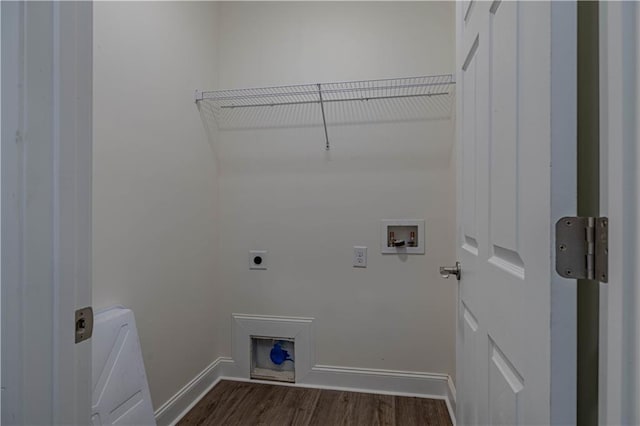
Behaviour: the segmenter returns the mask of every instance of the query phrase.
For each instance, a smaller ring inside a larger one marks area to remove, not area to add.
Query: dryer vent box
[[[251,379],[269,380],[295,383],[295,339],[278,337],[251,336],[251,340],[250,351],[251,351],[250,374]]]

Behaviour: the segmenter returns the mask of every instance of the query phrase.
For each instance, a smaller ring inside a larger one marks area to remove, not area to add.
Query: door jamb
[[[8,423],[36,422],[46,424],[85,424],[90,422],[91,396],[91,342],[75,345],[74,309],[91,304],[92,66],[92,4],[88,2],[33,3],[29,2],[2,2],[2,31],[2,167],[2,341],[2,419]],[[38,400],[30,402],[29,408],[23,402],[31,398],[30,390],[44,385]],[[36,266],[39,273],[30,272],[31,281],[25,277],[27,261]],[[45,349],[39,356],[31,351],[39,347]],[[50,363],[39,362],[51,355]],[[35,205],[45,208],[38,214]]]
[[[640,105],[640,9],[636,2],[600,2],[600,107],[601,172],[600,176],[601,214],[609,217],[609,282],[600,286],[600,327],[599,420],[601,424],[636,424],[640,422],[640,407],[637,403],[640,396],[640,267],[637,261],[640,255],[640,199],[638,195],[640,188],[640,175],[637,171],[637,165],[640,158],[640,125],[637,121]]]

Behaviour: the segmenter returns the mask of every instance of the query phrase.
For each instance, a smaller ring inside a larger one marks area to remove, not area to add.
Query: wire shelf
[[[387,120],[393,121],[435,118],[445,118],[451,115],[455,82],[451,74],[447,75],[311,84],[196,92],[196,102],[204,106],[207,111],[215,120],[221,129],[284,126],[294,123],[301,126],[323,125],[325,129],[326,148],[329,149],[329,139],[326,124],[337,124]]]

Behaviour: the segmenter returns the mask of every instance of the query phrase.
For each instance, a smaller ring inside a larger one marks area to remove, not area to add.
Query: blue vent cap
[[[286,361],[293,361],[290,356],[287,350],[283,349],[280,342],[276,342],[270,352],[270,358],[273,363],[277,365],[280,365]]]

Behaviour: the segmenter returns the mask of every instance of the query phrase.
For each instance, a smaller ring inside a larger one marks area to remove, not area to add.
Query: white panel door
[[[575,280],[564,280],[555,273],[553,232],[556,220],[565,215],[576,215],[576,3],[472,1],[457,3],[457,42],[458,254],[462,267],[459,295],[457,341],[457,371],[458,389],[457,420],[459,424],[575,424]]]

